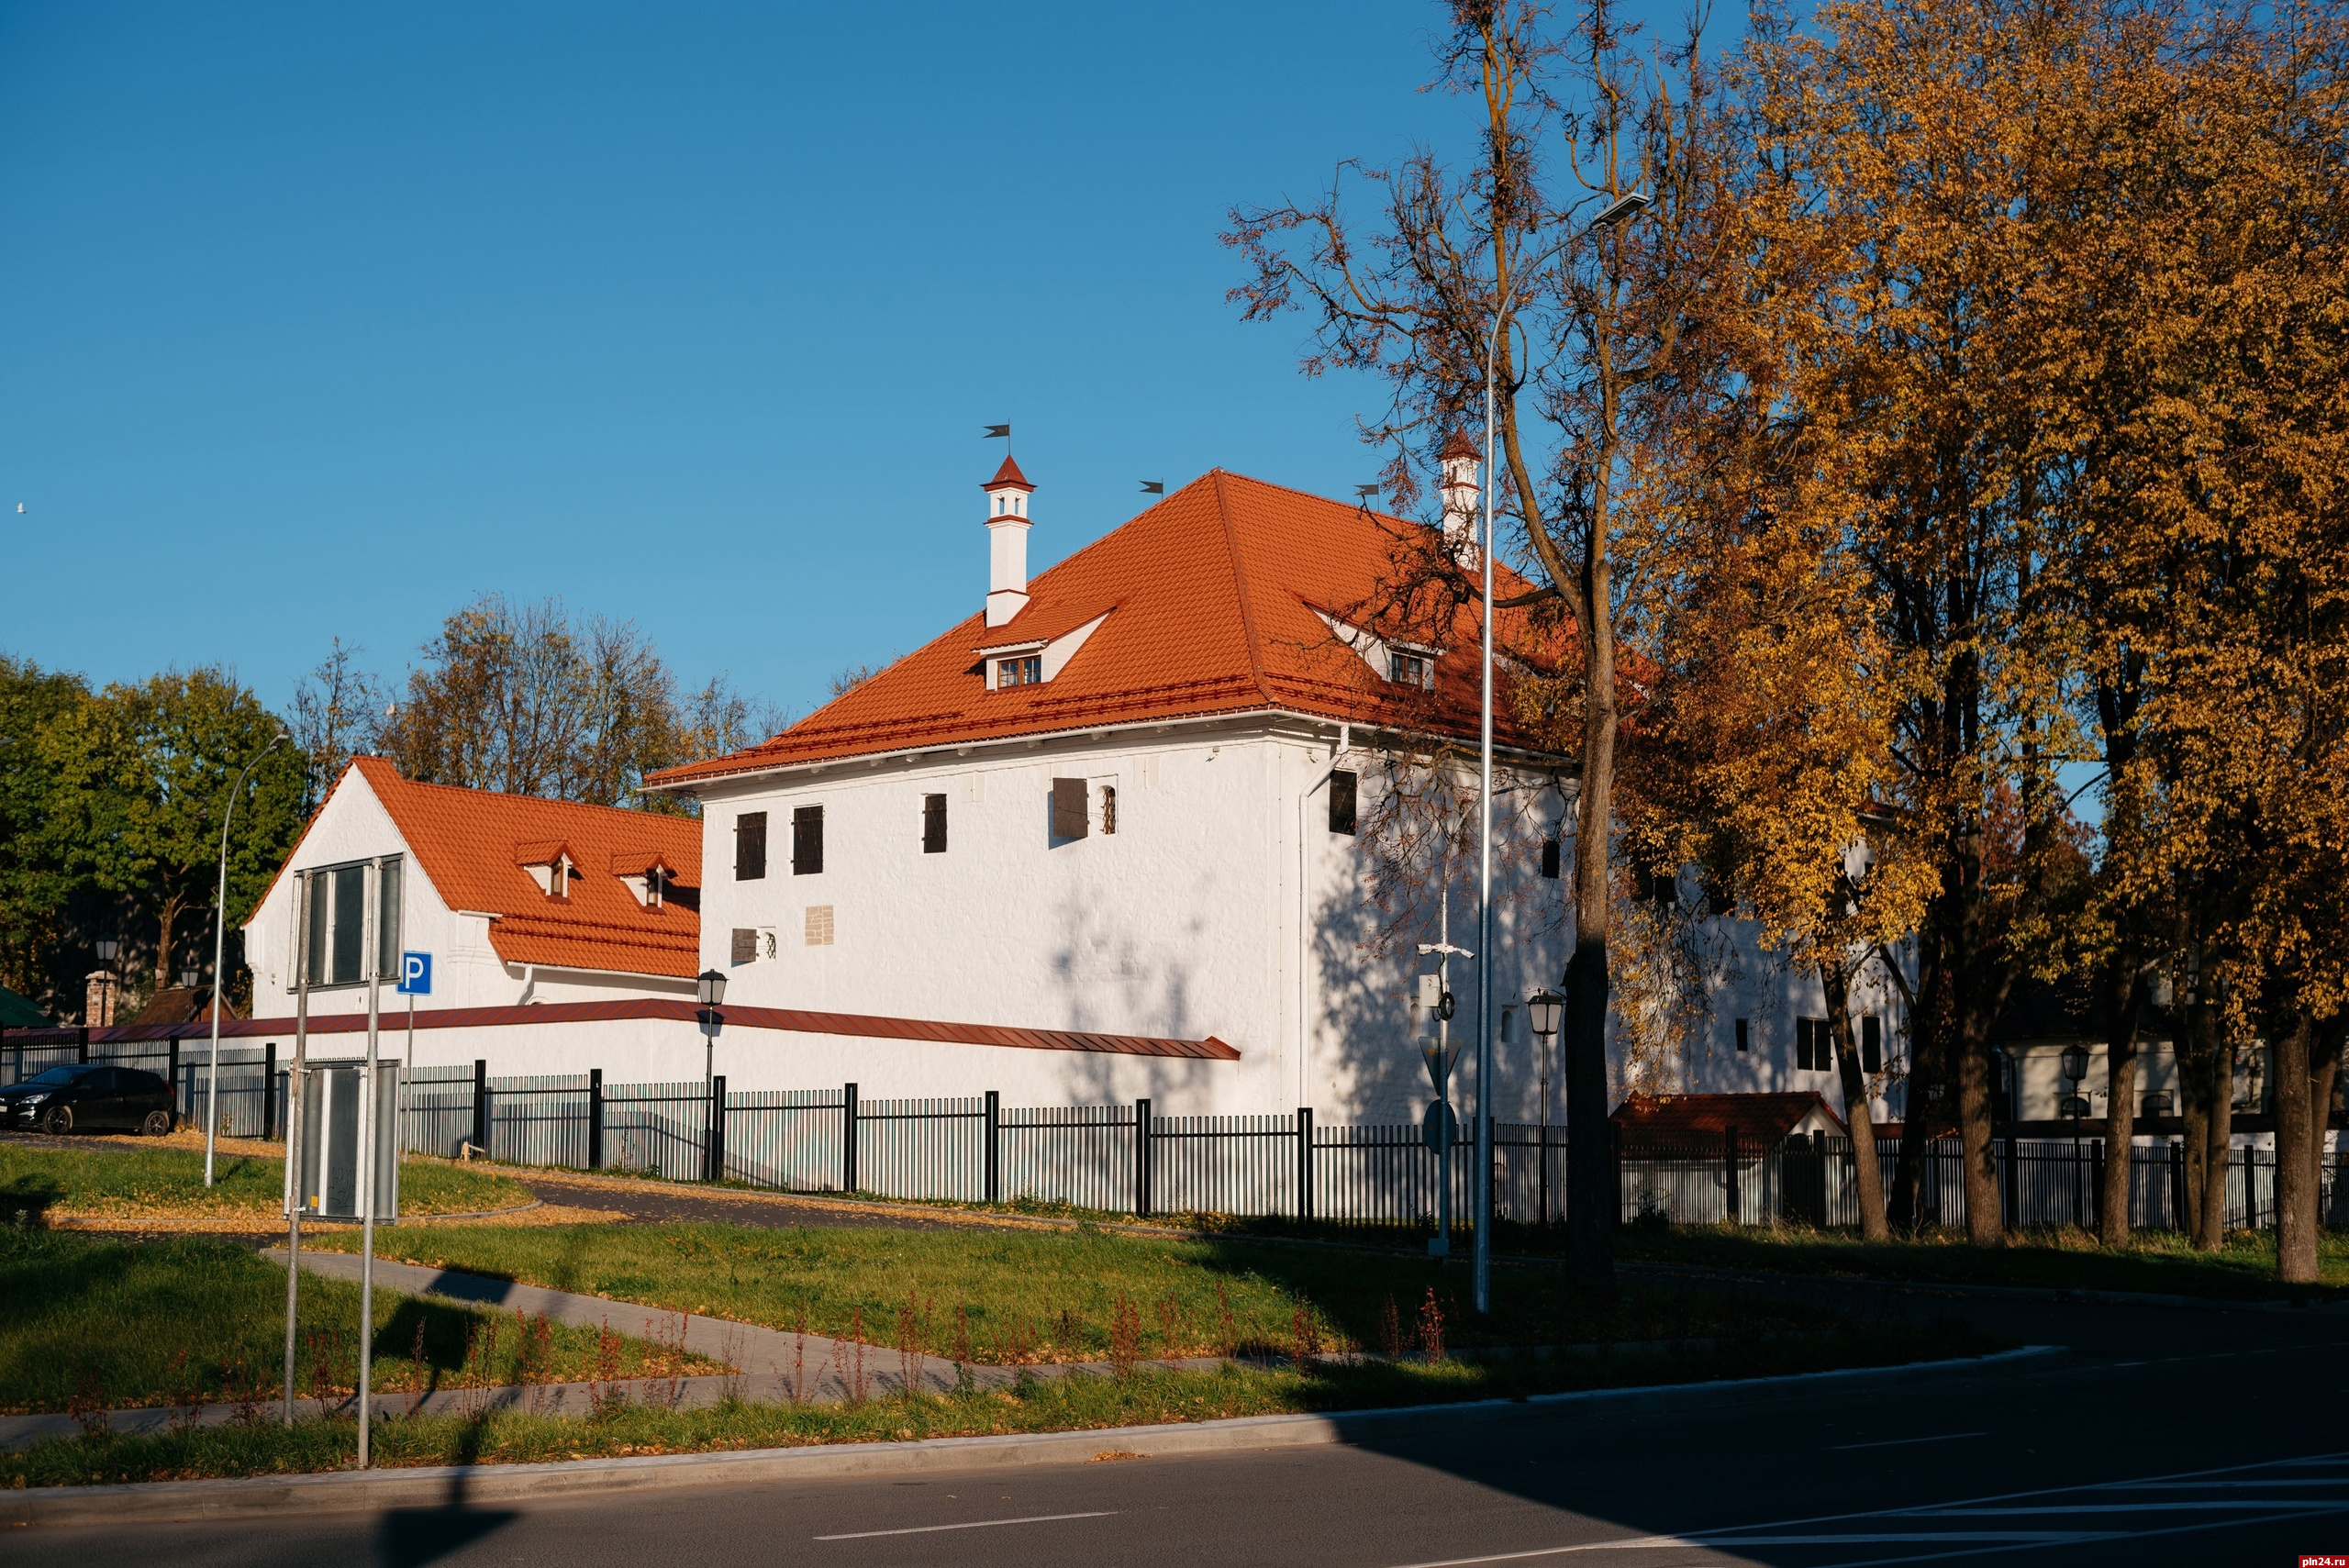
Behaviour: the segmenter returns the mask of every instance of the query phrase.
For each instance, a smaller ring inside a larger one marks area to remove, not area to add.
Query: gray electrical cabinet
[[[308,1065],[304,1074],[301,1100],[300,1186],[287,1197],[306,1218],[355,1222],[362,1218],[360,1151],[366,1120],[366,1076],[362,1062]],[[398,1214],[398,1135],[401,1098],[400,1067],[396,1062],[379,1062],[375,1070],[373,1119],[374,1124],[375,1218],[379,1223],[395,1220]]]

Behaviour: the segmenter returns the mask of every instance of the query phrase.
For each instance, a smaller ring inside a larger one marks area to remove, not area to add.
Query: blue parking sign
[[[401,956],[401,969],[396,989],[397,994],[416,995],[430,995],[431,989],[431,955],[428,952],[404,951]]]

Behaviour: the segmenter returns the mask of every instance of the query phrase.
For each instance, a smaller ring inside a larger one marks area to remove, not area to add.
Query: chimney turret
[[[1442,525],[1446,544],[1454,557],[1466,564],[1475,562],[1479,506],[1479,452],[1465,433],[1454,430],[1441,449]]]
[[[992,628],[1009,623],[1030,601],[1027,590],[1027,537],[1030,523],[1026,504],[1034,488],[1008,454],[993,479],[983,484],[990,507],[985,520],[989,534],[990,584],[985,602],[985,624]]]

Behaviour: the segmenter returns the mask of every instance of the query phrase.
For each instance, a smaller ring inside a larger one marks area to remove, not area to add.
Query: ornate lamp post
[[[719,1141],[722,1130],[722,1108],[717,1104],[714,1075],[714,1048],[724,1020],[720,1009],[728,982],[727,975],[712,968],[702,973],[696,979],[697,1020],[706,1043],[705,1095],[708,1101],[709,1124],[705,1151],[705,1179],[717,1180],[720,1162]]]
[[[1550,1218],[1550,1068],[1552,1045],[1562,1026],[1564,998],[1556,992],[1543,987],[1528,997],[1529,1022],[1539,1042],[1540,1125],[1539,1222],[1546,1226]]]
[[[2070,1121],[2072,1129],[2073,1218],[2076,1227],[2082,1223],[2082,1197],[2080,1124],[2089,1108],[2087,1099],[2078,1091],[2087,1073],[2089,1054],[2087,1049],[2076,1043],[2064,1049],[2060,1061],[2062,1073],[2071,1084],[2070,1092],[2065,1095],[2059,1108],[2061,1115]]]

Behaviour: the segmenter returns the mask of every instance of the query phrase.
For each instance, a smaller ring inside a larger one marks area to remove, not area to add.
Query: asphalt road
[[[6,1537],[0,1559],[30,1565],[521,1564],[551,1568],[645,1568],[649,1564],[1134,1564],[1217,1563],[1408,1565],[1600,1560],[1608,1563],[1854,1565],[2002,1557],[2046,1564],[2296,1564],[2301,1552],[2349,1552],[2349,1317],[2196,1310],[2091,1304],[1974,1303],[1983,1328],[2075,1345],[2071,1367],[1996,1379],[1814,1394],[1733,1411],[1530,1419],[1468,1437],[894,1478],[830,1479],[508,1505],[215,1523],[30,1529]]]

